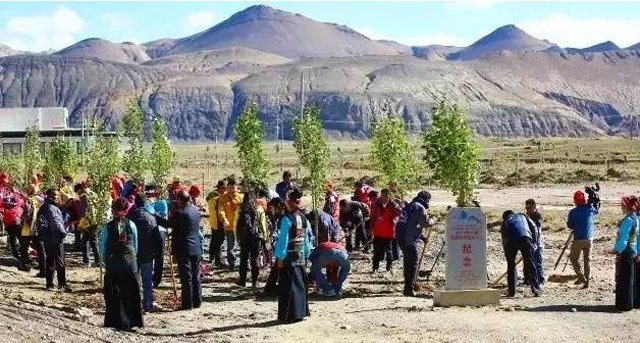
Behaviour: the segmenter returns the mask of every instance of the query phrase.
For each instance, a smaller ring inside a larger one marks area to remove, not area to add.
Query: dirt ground
[[[603,211],[598,223],[592,265],[593,282],[590,289],[584,291],[573,285],[571,265],[562,273],[563,264],[554,272],[553,265],[568,234],[563,225],[573,192],[585,185],[538,188],[480,189],[477,196],[488,215],[488,270],[492,280],[506,270],[497,224],[498,215],[506,208],[520,209],[527,198],[536,198],[548,220],[545,226],[547,283],[542,297],[536,299],[527,288],[520,286],[514,299],[502,298],[500,307],[464,307],[438,308],[432,306],[432,291],[444,287],[444,258],[440,259],[430,282],[421,282],[422,289],[417,298],[402,297],[401,261],[396,262],[395,274],[372,275],[369,257],[358,253],[352,255],[354,267],[340,299],[329,300],[310,294],[311,317],[301,323],[290,325],[279,325],[275,322],[277,307],[276,299],[258,299],[249,288],[240,288],[234,285],[238,272],[214,270],[213,275],[205,277],[203,287],[204,304],[200,309],[189,311],[169,311],[145,315],[145,327],[134,332],[120,332],[101,327],[104,311],[98,268],[81,268],[79,253],[67,253],[67,274],[74,293],[68,294],[44,290],[44,280],[35,278],[35,271],[28,273],[17,271],[13,257],[0,258],[0,330],[3,334],[2,342],[205,342],[292,342],[296,341],[339,342],[542,342],[561,341],[584,342],[638,342],[640,338],[640,311],[617,313],[613,308],[614,257],[604,253],[612,247],[615,235],[614,224],[620,218],[618,200],[621,194],[638,193],[640,185],[602,184]],[[443,214],[446,206],[452,204],[453,197],[445,192],[433,191],[434,212]],[[431,241],[422,269],[430,268],[441,242],[441,234]],[[169,308],[171,291],[170,280],[166,278],[156,295],[160,303]],[[6,254],[5,238],[1,238],[0,247]],[[498,287],[505,292],[504,280]]]

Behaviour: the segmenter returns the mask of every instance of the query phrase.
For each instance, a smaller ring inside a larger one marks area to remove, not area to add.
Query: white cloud
[[[208,28],[212,26],[216,23],[217,17],[213,11],[203,10],[204,11],[193,12],[189,13],[186,18],[186,23],[187,29],[191,31],[196,30],[202,30]]]
[[[74,11],[64,7],[59,7],[50,14],[33,16],[18,16],[10,17],[7,21],[6,28],[0,30],[0,41],[8,45],[17,50],[22,50],[39,52],[51,49],[61,49],[76,42],[76,35],[82,32],[85,27],[85,21]]]
[[[566,14],[557,13],[542,19],[526,21],[516,24],[521,28],[537,38],[546,39],[563,47],[571,47],[582,48],[594,45],[609,40],[624,48],[640,42],[640,18],[636,19],[618,19],[596,18],[579,19]]]
[[[466,46],[474,42],[471,40],[446,33],[442,32],[437,32],[428,34],[420,35],[397,36],[385,34],[370,28],[365,27],[361,28],[358,28],[357,31],[374,40],[390,40],[411,46],[421,46],[437,44],[439,45],[462,46]]]
[[[100,17],[102,21],[106,22],[111,30],[120,31],[124,31],[132,28],[133,24],[133,19],[131,15],[126,13],[103,13]]]

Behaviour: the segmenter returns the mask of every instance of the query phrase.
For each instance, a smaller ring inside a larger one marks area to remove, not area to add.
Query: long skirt
[[[111,327],[123,330],[129,330],[134,327],[143,327],[143,314],[141,306],[140,286],[137,277],[133,271],[127,271],[125,272],[106,272],[104,278],[104,298],[106,307],[104,323],[105,327]]]
[[[615,306],[618,311],[628,311],[633,308],[634,296],[635,294],[634,281],[634,255],[629,253],[625,252],[622,254],[617,256],[616,261],[616,269]]]
[[[285,266],[280,270],[278,284],[278,320],[285,323],[290,323],[297,322],[310,315],[308,304],[305,272],[303,266]]]
[[[634,308],[639,309],[640,309],[640,259],[638,258],[637,257],[635,264],[635,291]]]

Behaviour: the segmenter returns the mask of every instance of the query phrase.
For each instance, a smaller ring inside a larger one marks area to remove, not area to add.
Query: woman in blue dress
[[[274,253],[279,271],[278,288],[278,321],[285,323],[292,323],[300,321],[310,315],[308,305],[305,266],[311,252],[310,241],[308,233],[311,229],[310,224],[302,211],[302,204],[301,199],[303,195],[301,191],[297,189],[288,191],[286,203],[287,211],[280,221],[279,234]]]
[[[615,290],[615,306],[618,311],[628,311],[633,308],[634,298],[634,261],[636,254],[636,244],[638,233],[639,222],[636,213],[636,209],[639,200],[635,197],[623,197],[621,204],[621,208],[625,216],[618,226],[617,238],[614,248],[609,252],[616,255],[616,270],[615,279],[616,283]]]

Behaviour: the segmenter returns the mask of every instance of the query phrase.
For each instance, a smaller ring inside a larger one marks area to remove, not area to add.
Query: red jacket
[[[22,222],[22,216],[24,211],[23,204],[24,206],[24,201],[21,195],[16,193],[5,195],[0,204],[0,210],[3,214],[3,221],[7,226],[20,225]]]
[[[371,187],[367,185],[363,185],[362,190],[360,191],[355,191],[354,193],[353,200],[360,202],[364,204],[369,208],[371,208],[371,200],[369,196],[369,194],[372,189]]]
[[[323,211],[332,216],[333,219],[339,222],[340,210],[339,205],[340,197],[336,192],[332,191],[325,194],[325,203],[323,209]]]
[[[399,206],[393,202],[388,202],[385,207],[380,199],[372,205],[371,221],[373,236],[375,237],[391,239],[395,238],[395,225],[397,220],[401,213],[401,210]]]

